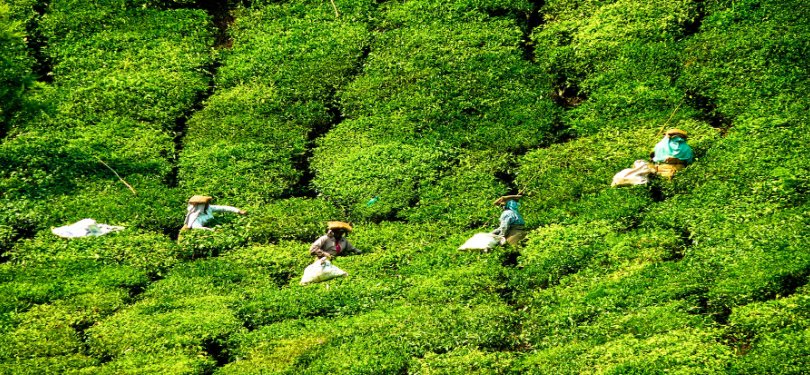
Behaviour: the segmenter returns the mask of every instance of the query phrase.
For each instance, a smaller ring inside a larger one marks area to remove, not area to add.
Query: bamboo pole
[[[333,7],[335,14],[336,18],[339,18],[339,13],[334,0],[330,0],[331,3]]]
[[[113,172],[118,179],[129,188],[130,191],[137,197],[137,193],[135,189],[120,176],[117,172],[101,159],[100,158],[96,156],[95,158],[106,167]]]

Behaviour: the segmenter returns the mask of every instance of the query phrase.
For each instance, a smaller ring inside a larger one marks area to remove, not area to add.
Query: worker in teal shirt
[[[503,206],[503,211],[500,216],[499,221],[499,227],[490,233],[504,237],[502,244],[505,242],[513,246],[518,244],[526,235],[525,226],[525,222],[518,210],[519,204],[517,200],[523,196],[520,195],[510,195],[501,197],[494,202],[496,205]]]
[[[686,143],[687,135],[685,131],[678,129],[670,129],[665,135],[663,139],[656,144],[653,153],[653,162],[657,163],[678,164],[682,164],[687,165],[694,162],[694,156],[692,148]]]
[[[689,164],[694,163],[694,154],[692,148],[686,143],[687,135],[685,131],[678,129],[669,129],[666,133],[662,140],[658,142],[655,146],[651,156],[654,166],[651,166],[661,177],[672,178],[675,172],[683,170]]]

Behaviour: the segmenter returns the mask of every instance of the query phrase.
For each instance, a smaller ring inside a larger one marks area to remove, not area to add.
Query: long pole
[[[98,157],[96,156],[95,158],[106,167],[113,172],[118,179],[129,188],[129,189],[133,194],[137,196],[137,193],[133,187],[128,183],[112,168],[106,163]]]

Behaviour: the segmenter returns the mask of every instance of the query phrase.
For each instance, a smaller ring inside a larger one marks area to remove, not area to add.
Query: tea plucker
[[[518,200],[523,196],[519,195],[507,195],[501,197],[494,201],[495,205],[504,207],[499,219],[499,227],[490,233],[501,236],[505,239],[501,243],[506,242],[513,246],[518,244],[526,235],[525,226],[525,222],[518,210],[519,205]]]
[[[338,221],[331,221],[327,223],[327,233],[313,242],[310,248],[310,255],[320,258],[324,257],[330,259],[337,256],[341,256],[351,254],[360,254],[361,252],[352,245],[344,236],[353,230],[349,223]]]
[[[245,215],[246,211],[240,209],[235,207],[223,205],[211,205],[212,197],[200,195],[194,195],[188,200],[187,213],[185,219],[184,224],[182,229],[195,229],[214,230],[205,226],[207,222],[213,219],[213,212],[230,212]]]
[[[654,170],[660,175],[667,177],[672,177],[676,171],[682,170],[689,164],[694,163],[694,154],[692,149],[686,142],[688,136],[686,132],[679,129],[675,128],[667,131],[662,140],[656,144],[651,154],[651,158],[655,166]]]

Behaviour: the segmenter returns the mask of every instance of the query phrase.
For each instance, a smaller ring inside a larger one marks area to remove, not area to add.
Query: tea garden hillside
[[[808,191],[810,4],[799,0],[443,0],[226,1],[155,0],[0,0],[0,374],[599,374],[658,373],[701,374],[803,374],[810,368],[810,265]],[[611,176],[648,155],[669,127],[687,131],[696,161],[669,180],[658,178],[638,187],[611,187]],[[298,281],[312,260],[308,249],[334,219],[352,223],[349,239],[363,254],[331,259],[349,276],[303,286]],[[491,201],[518,192],[528,234],[523,243],[482,252],[457,250],[471,235],[497,228],[500,211]],[[216,215],[210,230],[181,230],[188,199],[202,194],[247,211],[247,215]],[[125,228],[102,236],[64,240],[50,230],[87,218]]]

